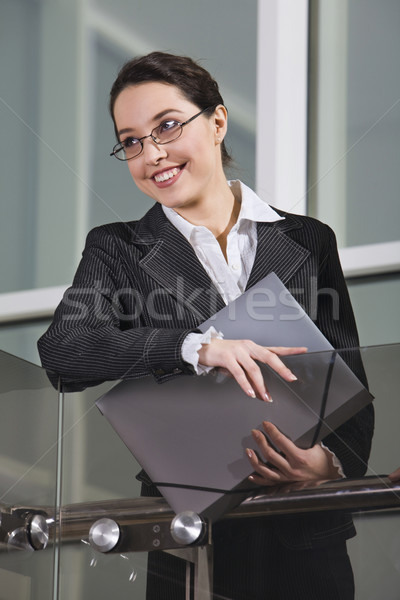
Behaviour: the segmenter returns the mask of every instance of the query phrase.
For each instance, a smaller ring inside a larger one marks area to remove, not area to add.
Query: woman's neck
[[[208,198],[202,203],[200,207],[198,205],[194,210],[176,211],[184,218],[192,224],[198,226],[203,226],[210,230],[217,240],[226,259],[227,257],[226,253],[227,237],[230,231],[237,221],[240,210],[240,203],[235,197],[227,181],[219,192]]]
[[[216,186],[212,193],[208,192],[207,196],[196,202],[191,205],[175,209],[181,216],[193,225],[198,226],[203,226],[209,229],[217,239],[229,226],[232,227],[236,221],[240,211],[240,201],[237,201],[226,179],[222,186]]]

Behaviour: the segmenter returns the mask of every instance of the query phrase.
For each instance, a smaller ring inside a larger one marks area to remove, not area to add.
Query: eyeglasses
[[[167,144],[177,139],[182,135],[183,127],[208,110],[214,108],[214,106],[210,106],[205,108],[184,122],[180,122],[175,120],[168,120],[164,121],[159,125],[153,129],[149,135],[140,138],[128,137],[114,146],[110,156],[115,156],[118,160],[125,161],[135,158],[143,151],[143,140],[150,137],[158,145]]]

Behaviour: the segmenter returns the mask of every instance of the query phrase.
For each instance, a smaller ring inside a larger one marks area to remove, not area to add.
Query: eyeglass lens
[[[180,137],[182,131],[182,127],[181,123],[174,120],[170,120],[162,123],[158,126],[154,128],[149,136],[158,144],[165,144],[171,142]],[[119,159],[128,160],[137,156],[141,153],[143,146],[143,141],[136,138],[128,137],[122,142],[114,147],[114,152]]]

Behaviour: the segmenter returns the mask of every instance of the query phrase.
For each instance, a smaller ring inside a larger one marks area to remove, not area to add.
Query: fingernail
[[[251,432],[252,435],[254,439],[257,439],[259,434],[258,430],[254,429]]]
[[[298,380],[296,376],[292,373],[290,375],[290,381],[296,381]]]
[[[251,475],[247,478],[251,481],[254,481],[254,477],[255,476]]]
[[[251,389],[248,389],[247,393],[250,397],[255,398],[256,396],[254,390],[250,388]]]
[[[269,393],[267,391],[264,395],[264,399],[272,404],[273,400]]]
[[[252,458],[253,456],[253,454],[251,450],[250,449],[246,449],[246,453],[249,458]]]

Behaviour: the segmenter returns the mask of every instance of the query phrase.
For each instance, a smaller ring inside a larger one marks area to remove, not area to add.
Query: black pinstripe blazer
[[[73,282],[55,313],[53,323],[37,343],[44,368],[60,375],[66,390],[76,390],[108,380],[140,377],[151,373],[160,382],[182,373],[192,373],[192,368],[181,358],[181,346],[188,333],[224,306],[224,302],[187,241],[165,216],[160,205],[156,203],[140,221],[110,224],[96,228],[89,233],[83,255]],[[338,257],[334,234],[327,226],[309,217],[281,213],[286,219],[272,223],[257,223],[258,240],[255,261],[246,287],[251,286],[272,271],[283,281],[335,348],[352,348],[359,345],[354,317]],[[372,408],[368,408],[340,428],[340,436],[331,435],[326,441],[341,461],[347,476],[358,476],[364,472],[370,449],[373,423]],[[347,353],[347,361],[360,378],[365,377],[356,353]]]

